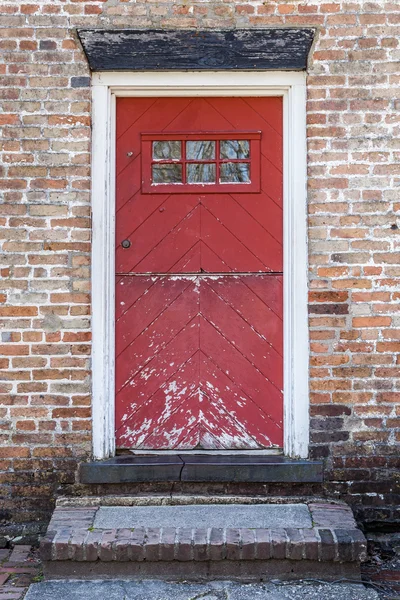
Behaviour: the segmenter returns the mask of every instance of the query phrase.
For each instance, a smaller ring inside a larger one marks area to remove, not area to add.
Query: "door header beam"
[[[113,30],[85,29],[78,29],[78,35],[92,71],[156,71],[189,70],[306,70],[308,57],[315,35],[315,28],[271,28],[266,29],[206,30],[153,30],[117,29]]]

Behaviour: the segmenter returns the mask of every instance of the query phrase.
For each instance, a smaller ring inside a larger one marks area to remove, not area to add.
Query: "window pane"
[[[200,160],[215,159],[215,141],[186,141],[186,158],[190,160]]]
[[[157,160],[179,160],[181,157],[181,141],[153,141],[152,145],[153,147],[153,159]]]
[[[182,164],[153,164],[152,167],[152,182],[160,184],[173,183],[182,183]]]
[[[250,144],[248,140],[221,140],[220,145],[220,159],[240,159],[249,158],[250,154]]]
[[[250,163],[221,163],[220,168],[220,183],[250,183]]]
[[[216,164],[200,164],[192,163],[187,165],[187,183],[215,183],[216,177]]]

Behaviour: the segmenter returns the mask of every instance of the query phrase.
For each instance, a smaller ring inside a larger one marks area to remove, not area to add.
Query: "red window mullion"
[[[249,163],[249,173],[250,181],[253,181],[253,169],[252,165],[253,161],[252,159],[253,151],[253,140],[250,140],[249,149],[249,158],[247,162]]]
[[[186,164],[186,140],[182,140],[182,183],[185,185],[187,183]]]
[[[188,164],[213,164],[217,161],[214,159],[189,159],[185,161]],[[244,161],[240,161],[238,162],[242,162]]]
[[[218,140],[220,139],[216,140],[216,182],[214,183],[219,184],[220,182],[220,140]]]

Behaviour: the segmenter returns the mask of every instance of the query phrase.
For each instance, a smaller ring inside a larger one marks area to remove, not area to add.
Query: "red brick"
[[[353,327],[385,327],[391,324],[391,317],[354,317],[353,320]]]
[[[307,84],[309,236],[310,370],[311,405],[333,410],[344,406],[356,420],[337,434],[350,433],[350,441],[335,441],[333,434],[310,445],[310,452],[338,463],[342,483],[324,482],[330,493],[346,498],[352,494],[354,469],[374,469],[384,478],[388,462],[380,463],[380,452],[393,450],[398,421],[394,417],[400,363],[398,289],[400,255],[396,220],[400,207],[393,191],[400,183],[400,152],[394,147],[398,129],[400,70],[395,55],[399,48],[398,29],[400,12],[395,2],[385,4],[338,1],[313,2],[277,0],[261,3],[212,0],[195,4],[166,1],[108,2],[66,0],[61,3],[2,3],[0,17],[5,22],[0,47],[6,58],[0,67],[1,137],[0,188],[3,194],[0,210],[4,264],[0,269],[0,329],[11,337],[0,341],[4,353],[0,359],[2,407],[10,417],[1,436],[20,435],[27,457],[3,456],[7,469],[14,460],[24,460],[37,470],[39,459],[52,463],[45,470],[63,471],[56,463],[74,455],[86,458],[91,446],[90,394],[52,394],[52,386],[90,381],[89,361],[91,332],[87,324],[90,315],[90,140],[91,112],[89,88],[73,89],[70,77],[88,77],[87,61],[66,23],[73,19],[81,27],[100,28],[105,18],[108,27],[166,28],[171,27],[214,28],[305,26],[320,28],[309,62]],[[25,506],[33,520],[44,520],[42,515],[14,473],[15,486],[12,512],[26,515]],[[34,292],[47,298],[25,306],[12,300]],[[38,506],[43,506],[53,490],[37,486]],[[357,491],[356,501],[375,502],[366,487]],[[58,329],[46,328],[46,318],[53,314],[61,319]],[[378,389],[380,384],[391,385],[390,390]],[[363,465],[367,457],[377,465]],[[374,140],[370,149],[364,139]],[[14,27],[21,17],[26,23]],[[356,454],[359,466],[351,463]]]

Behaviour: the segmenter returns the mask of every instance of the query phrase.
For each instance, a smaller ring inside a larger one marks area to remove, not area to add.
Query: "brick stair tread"
[[[203,561],[263,561],[272,559],[300,561],[305,560],[323,562],[363,562],[366,557],[366,541],[362,532],[357,528],[351,509],[346,504],[310,503],[309,508],[312,527],[273,527],[261,528],[239,527],[213,527],[207,528],[185,527],[153,527],[137,526],[133,528],[100,529],[94,526],[98,506],[82,507],[58,506],[55,510],[46,535],[41,542],[41,556],[44,561],[110,562]]]

